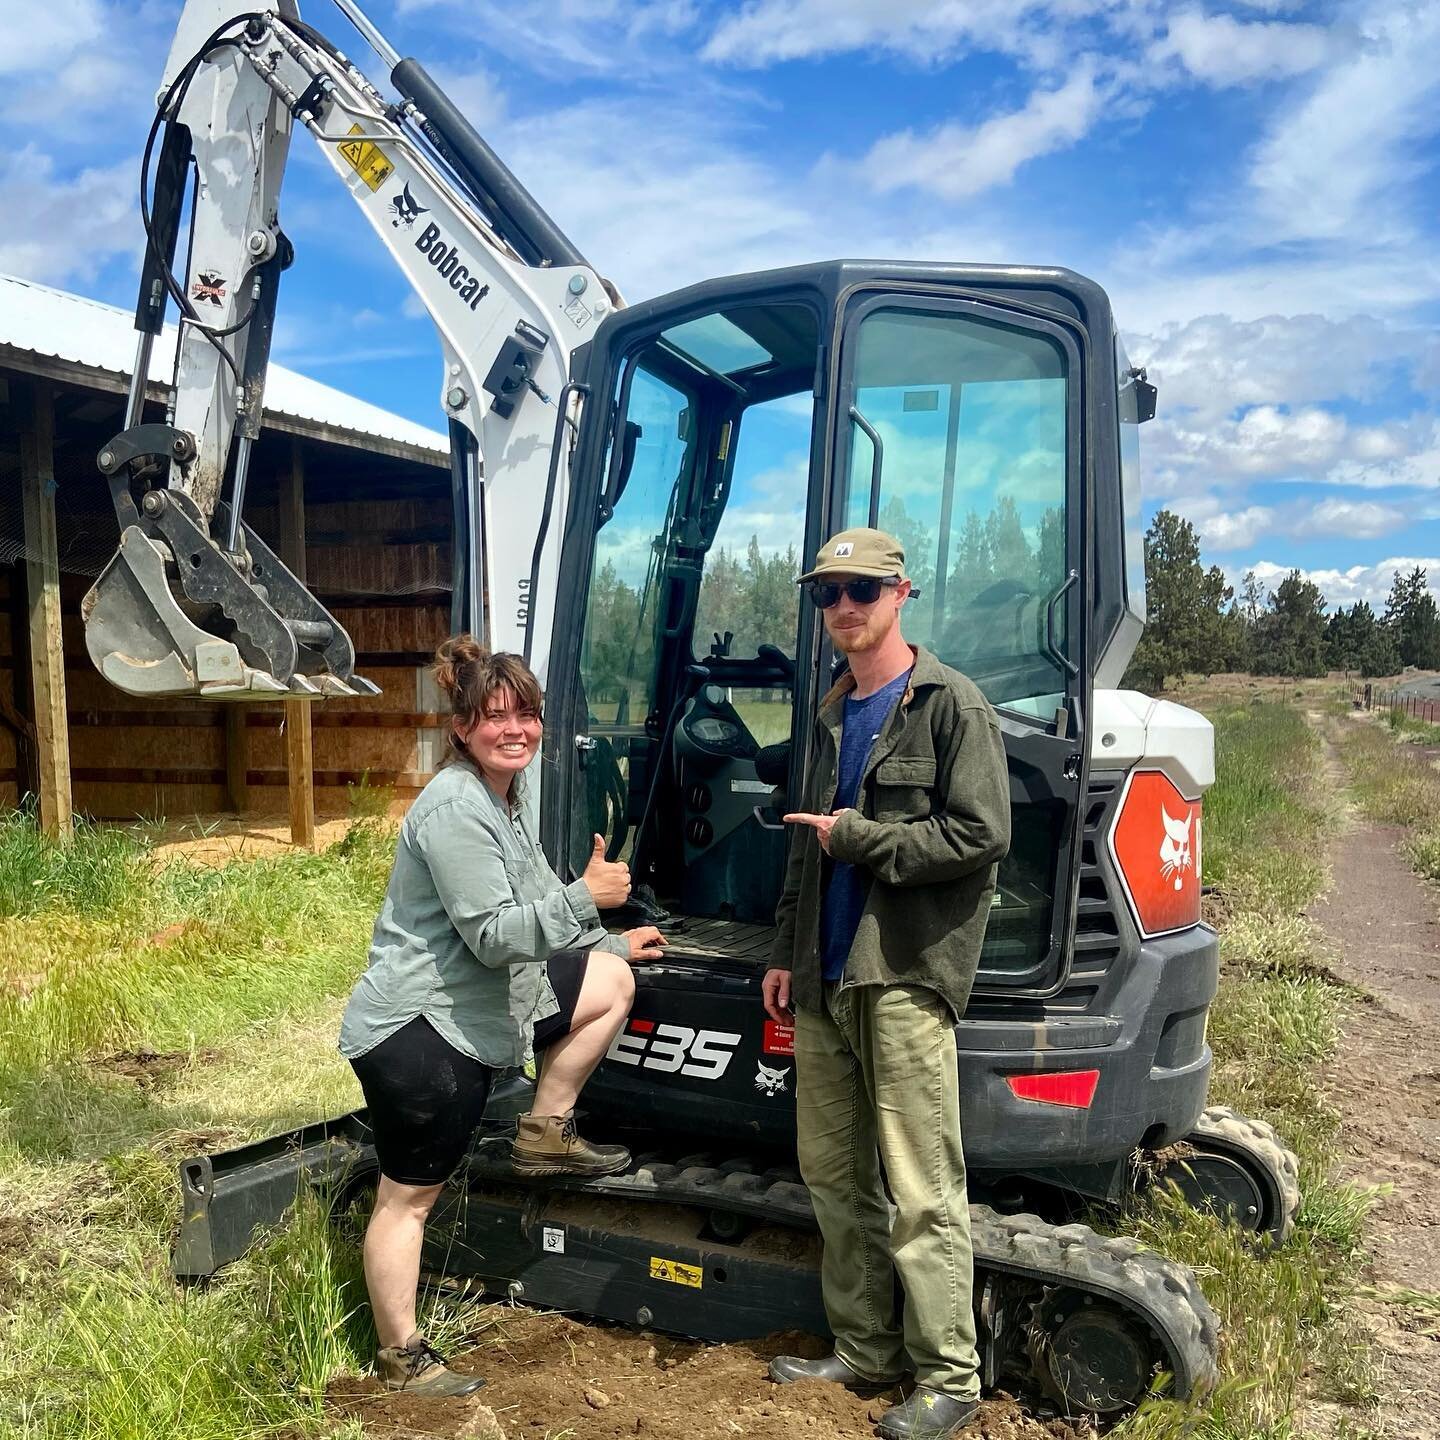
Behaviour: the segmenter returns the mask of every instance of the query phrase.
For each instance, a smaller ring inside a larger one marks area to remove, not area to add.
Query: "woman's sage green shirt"
[[[524,802],[523,776],[515,777],[513,806],[496,795],[473,765],[462,761],[443,768],[415,800],[402,824],[395,859],[381,911],[374,925],[368,963],[346,1007],[340,1034],[340,1052],[351,1059],[363,1055],[419,1015],[460,1052],[492,1066],[518,1065],[530,1053],[534,1023],[557,1011],[543,962],[570,948],[604,949],[628,958],[628,943],[602,929],[596,906],[583,880],[563,885],[542,853]]]

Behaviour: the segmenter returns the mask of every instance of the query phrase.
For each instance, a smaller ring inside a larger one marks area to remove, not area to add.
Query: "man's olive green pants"
[[[979,1397],[972,1299],[973,1268],[952,1014],[937,994],[923,987],[825,985],[826,1011],[796,1011],[798,1158],[823,1237],[822,1288],[837,1355],[860,1375],[880,1379],[912,1368],[919,1383],[964,1401]],[[896,1273],[904,1289],[903,1327],[897,1314]]]

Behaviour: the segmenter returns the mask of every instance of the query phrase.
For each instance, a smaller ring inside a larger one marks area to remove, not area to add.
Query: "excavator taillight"
[[[1007,1076],[1006,1083],[1016,1098],[1070,1108],[1088,1109],[1092,1103],[1099,1079],[1099,1069],[1081,1071],[1038,1073]]]

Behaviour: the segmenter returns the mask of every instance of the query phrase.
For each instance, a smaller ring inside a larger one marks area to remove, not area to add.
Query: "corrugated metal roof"
[[[0,344],[43,357],[129,377],[134,362],[137,338],[131,312],[21,278],[0,274]],[[442,456],[449,454],[447,437],[277,364],[269,365],[265,389],[265,418],[286,417],[330,429],[361,440],[367,437]],[[177,330],[168,324],[152,350],[149,381],[167,387],[173,370]]]

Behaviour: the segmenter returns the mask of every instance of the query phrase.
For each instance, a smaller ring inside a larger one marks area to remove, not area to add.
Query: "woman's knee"
[[[443,1184],[419,1186],[400,1183],[382,1175],[377,1191],[376,1208],[425,1220],[433,1208],[443,1188]]]
[[[590,956],[590,968],[603,983],[603,992],[610,1002],[610,1008],[628,1011],[635,995],[636,987],[633,969],[626,961],[607,951],[595,951]]]

